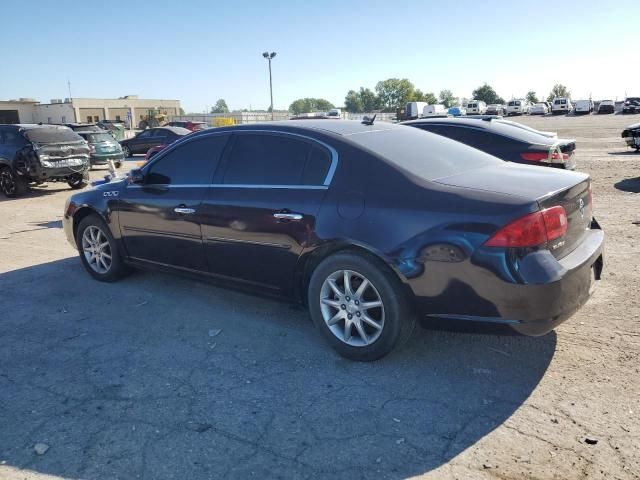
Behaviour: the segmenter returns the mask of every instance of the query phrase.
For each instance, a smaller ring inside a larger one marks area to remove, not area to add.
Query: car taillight
[[[556,206],[546,209],[531,213],[512,222],[499,230],[485,242],[485,246],[491,247],[514,248],[538,246],[562,236],[567,232],[568,222],[566,212],[562,206]]]
[[[521,153],[520,155],[523,160],[532,161],[544,161],[548,160],[549,156],[548,153],[538,152],[524,152],[526,153]]]

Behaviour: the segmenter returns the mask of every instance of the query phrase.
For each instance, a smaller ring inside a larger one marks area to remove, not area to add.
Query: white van
[[[513,99],[508,102],[506,112],[506,116],[529,114],[530,104],[529,102],[523,99]]]
[[[405,116],[407,120],[411,119],[415,119],[419,118],[422,114],[424,107],[428,105],[426,102],[407,102],[405,109]]]
[[[467,115],[480,114],[486,114],[487,106],[485,102],[476,100],[472,100],[467,103],[466,107]]]
[[[434,105],[428,105],[424,107],[422,114],[423,117],[436,116],[447,116],[447,110],[445,106],[441,104],[436,104]]]
[[[327,116],[333,118],[342,118],[342,113],[341,109],[337,108],[332,108],[334,109],[330,109],[327,113]]]
[[[574,112],[576,115],[581,114],[590,114],[594,109],[594,104],[592,100],[577,100],[574,105]]]
[[[552,104],[552,114],[556,115],[559,114],[567,114],[571,111],[573,106],[569,97],[554,97]]]

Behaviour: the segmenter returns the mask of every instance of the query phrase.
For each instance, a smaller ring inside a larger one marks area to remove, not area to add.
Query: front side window
[[[229,159],[228,166],[223,179],[223,184],[260,185],[301,185],[311,150],[312,144],[304,140],[284,135],[268,134],[237,134]],[[307,181],[317,180],[318,172],[309,174]]]
[[[209,137],[188,141],[176,147],[151,164],[145,175],[145,184],[153,185],[207,185],[211,183],[213,173],[218,164],[228,139],[229,135],[215,135]]]

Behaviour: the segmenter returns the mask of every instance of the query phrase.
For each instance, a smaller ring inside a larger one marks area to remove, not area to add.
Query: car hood
[[[494,165],[471,170],[455,175],[434,180],[438,184],[469,189],[487,191],[533,200],[545,198],[572,185],[576,184],[590,177],[586,174],[536,166],[530,166],[506,162],[501,165]]]

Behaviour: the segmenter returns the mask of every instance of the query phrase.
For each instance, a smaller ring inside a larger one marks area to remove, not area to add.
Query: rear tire
[[[126,159],[130,157],[131,157],[131,152],[130,148],[126,145],[124,145],[121,147],[124,155],[125,160]]]
[[[308,303],[312,319],[317,329],[321,331],[326,340],[340,355],[355,361],[374,361],[386,355],[409,338],[415,324],[415,315],[399,280],[383,263],[374,257],[351,252],[343,252],[330,256],[320,263],[313,273],[308,288]],[[345,287],[347,277],[349,284]]]
[[[66,183],[73,189],[80,189],[85,187],[89,184],[90,178],[88,171],[81,174],[74,175],[72,179]]]
[[[77,227],[76,242],[82,264],[92,277],[103,282],[113,282],[130,273],[130,268],[123,261],[118,250],[116,242],[104,221],[93,213],[84,218]]]
[[[24,194],[28,191],[28,183],[26,179],[18,175],[8,166],[2,166],[0,169],[0,189],[7,198],[15,198]]]
[[[115,167],[119,169],[120,167],[121,169],[122,163],[121,161],[120,161],[116,162],[114,162]]]

